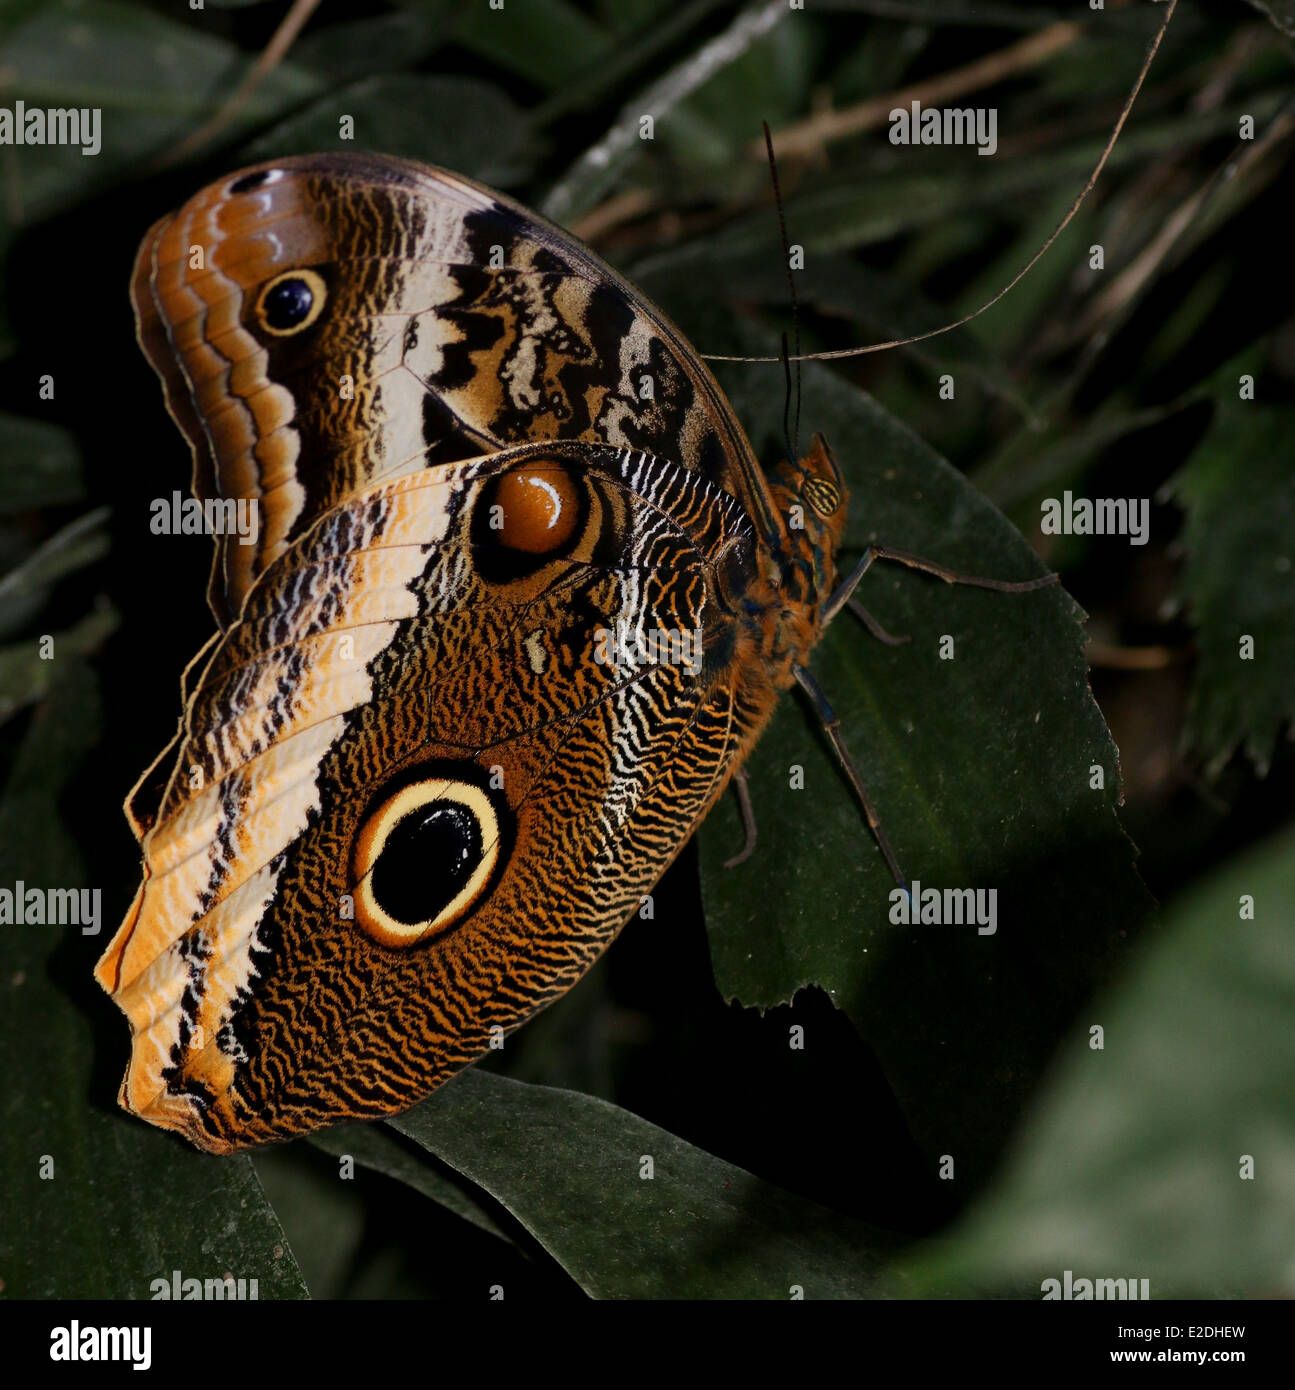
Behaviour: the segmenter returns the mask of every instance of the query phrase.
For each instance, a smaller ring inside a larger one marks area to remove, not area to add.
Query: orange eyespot
[[[567,469],[558,464],[541,462],[518,469],[500,479],[494,493],[491,526],[497,533],[498,542],[509,550],[541,555],[559,551],[570,542],[579,523],[579,493]]]

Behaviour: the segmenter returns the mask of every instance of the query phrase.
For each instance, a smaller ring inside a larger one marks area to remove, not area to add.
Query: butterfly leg
[[[841,608],[849,602],[856,587],[876,560],[889,560],[937,577],[951,584],[959,584],[1012,593],[1029,592],[1059,583],[1059,575],[1051,574],[1027,581],[1011,582],[970,575],[953,570],[921,556],[888,547],[869,546],[853,570],[824,604],[822,611],[822,623],[825,627]],[[872,625],[865,619],[865,623],[872,632]]]
[[[871,635],[884,644],[892,647],[902,645],[912,640],[908,635],[898,636],[889,633],[871,613],[853,596],[848,596],[845,606],[860,620]]]
[[[745,836],[744,846],[737,854],[724,862],[724,869],[730,869],[744,862],[750,857],[756,847],[757,837],[757,828],[746,770],[743,766],[735,772],[732,784],[736,793]]]
[[[831,707],[822,689],[809,671],[802,666],[793,666],[794,676],[813,704],[838,760],[862,805],[871,831],[897,885],[908,892],[909,886],[881,826],[877,813],[847,750],[839,726],[840,722]]]

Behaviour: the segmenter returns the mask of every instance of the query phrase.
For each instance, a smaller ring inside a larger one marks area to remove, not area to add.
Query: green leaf
[[[1251,6],[1267,16],[1274,26],[1287,37],[1295,37],[1295,0],[1247,0]]]
[[[486,1208],[458,1183],[439,1171],[428,1158],[417,1153],[404,1141],[380,1126],[372,1124],[350,1124],[311,1135],[308,1141],[334,1157],[351,1156],[357,1163],[401,1182],[486,1232],[511,1243],[511,1239]]]
[[[846,161],[787,201],[787,219],[797,241],[810,253],[838,252],[873,244],[977,210],[994,211],[1059,188],[1075,195],[1093,169],[1104,140],[1080,140],[1046,154],[981,159],[969,148],[914,149],[897,169],[885,128],[860,138],[874,143],[858,147],[873,158],[865,168]],[[769,211],[764,207],[734,219],[713,233],[695,237],[645,259],[639,273],[711,263],[769,251]],[[1230,111],[1199,113],[1126,130],[1110,156],[1108,171],[1129,167],[1182,148],[1185,143],[1233,133],[1236,121]],[[1279,107],[1277,94],[1266,94],[1254,100],[1256,122],[1269,120]],[[619,135],[634,135],[618,126]]]
[[[10,222],[29,222],[88,196],[167,151],[216,110],[254,61],[234,45],[216,36],[169,21],[138,6],[102,0],[88,6],[73,0],[51,0],[0,39],[0,67],[18,76],[9,91],[30,107],[102,108],[99,153],[85,156],[80,145],[15,146],[6,174],[6,196],[0,206]],[[256,88],[229,129],[236,136],[319,91],[320,79],[282,62]]]
[[[596,8],[603,23],[609,27],[619,30],[632,30],[647,25],[658,25],[668,22],[673,5],[672,0],[596,0]]]
[[[815,9],[826,12],[836,11],[857,12],[913,24],[984,26],[1027,29],[1035,28],[1057,21],[1057,12],[1036,4],[984,3],[980,0],[816,0]]]
[[[788,13],[782,0],[766,0],[757,7],[741,11],[725,31],[706,43],[623,106],[611,128],[582,155],[554,185],[540,209],[555,222],[570,222],[588,210],[614,187],[631,164],[639,158],[645,143],[640,137],[640,117],[649,113],[657,123],[666,121],[678,106],[770,32]]]
[[[366,79],[326,96],[253,141],[244,152],[249,160],[328,149],[368,149],[438,164],[488,183],[513,183],[528,163],[525,150],[529,128],[523,113],[500,88],[474,78],[403,74]],[[354,119],[354,140],[339,140],[339,120],[344,114]]]
[[[247,1157],[212,1158],[117,1110],[112,1088],[127,1055],[127,1029],[92,978],[93,964],[106,939],[75,926],[4,925],[5,959],[0,981],[0,1045],[4,1056],[23,1060],[10,1071],[0,1102],[0,1169],[4,1173],[7,1215],[0,1227],[0,1278],[12,1298],[149,1298],[151,1282],[180,1270],[184,1277],[258,1279],[260,1297],[301,1297],[306,1293],[295,1262]],[[61,824],[60,799],[99,736],[99,697],[92,676],[80,662],[65,661],[49,699],[37,710],[0,803],[0,887],[88,888],[76,840]]]
[[[604,22],[619,29],[614,47],[599,54],[594,64],[552,92],[535,113],[536,124],[546,124],[571,111],[589,109],[616,97],[631,80],[657,63],[708,15],[725,4],[727,0],[688,0],[682,4],[659,5],[657,0],[637,0],[633,6],[622,0],[608,0]],[[648,18],[647,9],[663,11]],[[641,5],[645,13],[639,16],[633,12]]]
[[[454,0],[442,0],[438,3],[402,9],[383,15],[332,24],[302,36],[292,48],[293,63],[339,82],[348,82],[370,75],[410,68],[436,50],[450,31],[455,13]]]
[[[1120,439],[1158,424],[1191,405],[1198,396],[1190,392],[1174,402],[1131,412],[1111,406],[1078,421],[1068,418],[1040,433],[1023,431],[1011,437],[999,453],[968,473],[971,480],[997,505],[1008,511],[1071,486]],[[1037,504],[1032,511],[1035,518],[1039,516]]]
[[[859,343],[912,336],[949,324],[959,311],[934,303],[890,272],[882,274],[843,256],[814,256],[803,270],[795,272],[796,302],[859,326]],[[960,327],[904,349],[926,364],[932,373],[955,372],[960,385],[965,379],[1028,416],[1030,411],[1006,366],[972,327]],[[709,263],[700,273],[715,297],[737,304],[758,300],[773,307],[790,328],[789,295],[786,267],[777,249],[778,226],[771,215],[766,224],[767,246],[763,253]],[[684,297],[700,272],[695,265],[680,274],[662,266],[655,272],[650,268],[637,282],[666,300]]]
[[[894,649],[875,641],[848,611],[839,616],[809,663],[840,721],[845,740],[905,873],[926,887],[997,889],[997,929],[891,923],[893,882],[812,713],[786,695],[747,763],[762,851],[733,871],[722,866],[744,843],[732,797],[721,800],[700,831],[702,881],[717,985],[724,997],[764,1008],[790,1001],[806,984],[820,984],[875,1048],[918,1140],[930,1156],[954,1155],[959,1183],[982,1180],[1067,1018],[1101,970],[1115,940],[1143,919],[1150,901],[1133,867],[1133,849],[1114,816],[1119,794],[1119,757],[1088,689],[1080,611],[1060,587],[1014,595],[954,586],[879,562],[858,587],[857,598],[890,632],[912,638]],[[824,430],[844,468],[851,493],[845,567],[871,541],[912,551],[962,571],[1009,581],[1043,573],[1037,557],[1000,514],[939,456],[864,395],[820,367],[805,372],[804,428]],[[728,368],[722,380],[753,438],[773,458],[781,431],[781,390],[770,389],[769,368]],[[1104,789],[1091,788],[1093,766],[1103,769]],[[804,790],[792,790],[795,767],[803,768]],[[953,660],[940,657],[943,639],[952,638]]]
[[[101,559],[109,549],[109,538],[104,527],[109,509],[100,508],[74,519],[31,552],[22,537],[0,536],[0,552],[12,552],[16,563],[0,580],[0,636],[18,631],[34,618],[46,601],[51,586],[62,578]],[[72,641],[72,650],[84,653],[93,651],[112,628],[115,620],[100,613],[78,624],[76,630],[61,634]],[[34,640],[18,651],[12,649],[2,662],[7,676],[12,677],[18,670],[28,670],[30,662],[40,660]],[[0,680],[0,705],[9,687]],[[43,692],[43,678],[37,675],[33,677]]]
[[[482,2],[468,7],[456,38],[478,55],[530,81],[547,91],[562,87],[613,49],[612,36],[568,0],[529,0],[524,4],[507,5],[497,10]]]
[[[64,505],[78,501],[83,494],[79,454],[74,438],[69,432],[49,422],[0,413],[0,452],[6,464],[0,474],[0,516],[39,508]]]
[[[0,600],[0,636],[6,637],[24,628],[40,611],[49,595],[45,589],[30,589],[19,592],[12,590]],[[0,573],[11,571],[22,565],[32,555],[32,545],[23,519],[12,518],[0,525]]]
[[[77,518],[50,537],[20,565],[0,579],[0,602],[8,600],[11,596],[31,593],[42,589],[68,574],[95,562],[108,552],[109,539],[104,528],[109,512],[108,507],[100,507]]]
[[[269,1145],[249,1156],[266,1198],[289,1239],[304,1280],[313,1298],[329,1300],[346,1297],[350,1291],[350,1276],[364,1244],[366,1228],[366,1209],[355,1183],[340,1180],[335,1169],[330,1172],[308,1161],[312,1150],[300,1145]]]
[[[1149,1278],[1151,1297],[1241,1295],[1288,1298],[1295,1294],[1295,1187],[1295,1055],[1290,1046],[1290,1020],[1295,1008],[1295,837],[1288,833],[1238,858],[1175,902],[1125,978],[1089,1004],[994,1187],[954,1233],[951,1244],[900,1265],[901,1289],[909,1297],[952,1285],[966,1291],[1023,1282],[1036,1292],[1042,1279],[1061,1276]],[[1092,1026],[1104,1029],[1103,1047],[1089,1045]],[[1253,921],[1241,917],[1241,903],[1253,897]],[[1253,1179],[1243,1176],[1245,1155],[1253,1159]]]
[[[998,345],[1000,354],[1009,360],[1030,362],[1031,352],[1050,328],[1050,318],[1075,281],[1075,266],[1083,260],[1093,240],[1090,217],[1085,208],[1071,222],[1029,274],[974,321],[980,338]],[[1068,210],[1077,190],[1064,184],[1045,197],[1030,201],[1031,216],[1023,217],[1013,236],[1006,238],[992,233],[986,237],[987,264],[959,295],[951,313],[955,317],[981,310],[1013,278],[1055,231]]]
[[[53,656],[42,656],[43,637],[0,647],[0,724],[9,719],[22,708],[47,696],[59,678],[59,663],[71,657],[84,657],[96,653],[118,625],[118,615],[111,607],[104,605],[94,609],[69,629],[48,635]]]
[[[1181,588],[1197,628],[1198,662],[1186,734],[1187,747],[1204,757],[1209,775],[1216,775],[1240,746],[1262,775],[1268,770],[1279,735],[1295,713],[1295,573],[1295,453],[1287,410],[1235,399],[1224,395],[1212,425],[1188,462],[1172,479],[1168,488],[1188,513],[1182,543],[1187,555]],[[1244,658],[1242,643],[1247,636],[1253,639],[1253,658]]]
[[[779,125],[800,111],[808,101],[817,45],[807,25],[778,25],[758,35],[717,68],[665,121],[658,117],[657,135],[678,165],[695,167],[704,173],[719,174],[741,157],[752,141],[760,138],[760,120]],[[760,114],[755,115],[746,96],[752,91],[762,92]]]
[[[790,1298],[792,1285],[801,1285],[807,1298],[866,1297],[872,1289],[881,1254],[897,1243],[861,1223],[791,1195],[602,1100],[572,1092],[528,1085],[472,1068],[391,1124],[486,1190],[512,1212],[589,1295],[602,1298]],[[654,1177],[641,1177],[643,1158],[652,1157]]]

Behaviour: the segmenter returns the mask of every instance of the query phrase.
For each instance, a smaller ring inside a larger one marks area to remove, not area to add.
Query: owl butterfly
[[[209,595],[220,630],[186,671],[180,733],[131,794],[125,809],[143,850],[143,884],[96,972],[132,1024],[133,1048],[119,1099],[128,1111],[216,1153],[287,1138],[348,1117],[378,1117],[408,1108],[579,979],[649,892],[746,758],[783,691],[799,680],[840,735],[804,664],[822,629],[878,555],[955,576],[898,552],[870,551],[840,586],[833,565],[847,502],[840,472],[823,440],[765,473],[712,375],[666,318],[579,242],[520,207],[457,176],[398,159],[331,155],[264,163],[209,187],[148,233],[132,285],[139,340],[194,451],[196,496],[255,503],[256,536],[219,535]]]

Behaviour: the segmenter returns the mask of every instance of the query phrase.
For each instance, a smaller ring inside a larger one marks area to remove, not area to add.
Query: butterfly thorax
[[[836,463],[822,438],[816,435],[807,454],[797,465],[784,461],[769,473],[768,481],[778,520],[777,534],[770,537],[758,580],[746,597],[744,607],[753,637],[757,640],[760,661],[775,689],[786,689],[794,683],[793,666],[805,663],[821,632],[820,609],[835,585],[835,552],[841,540],[846,514],[846,496]]]

